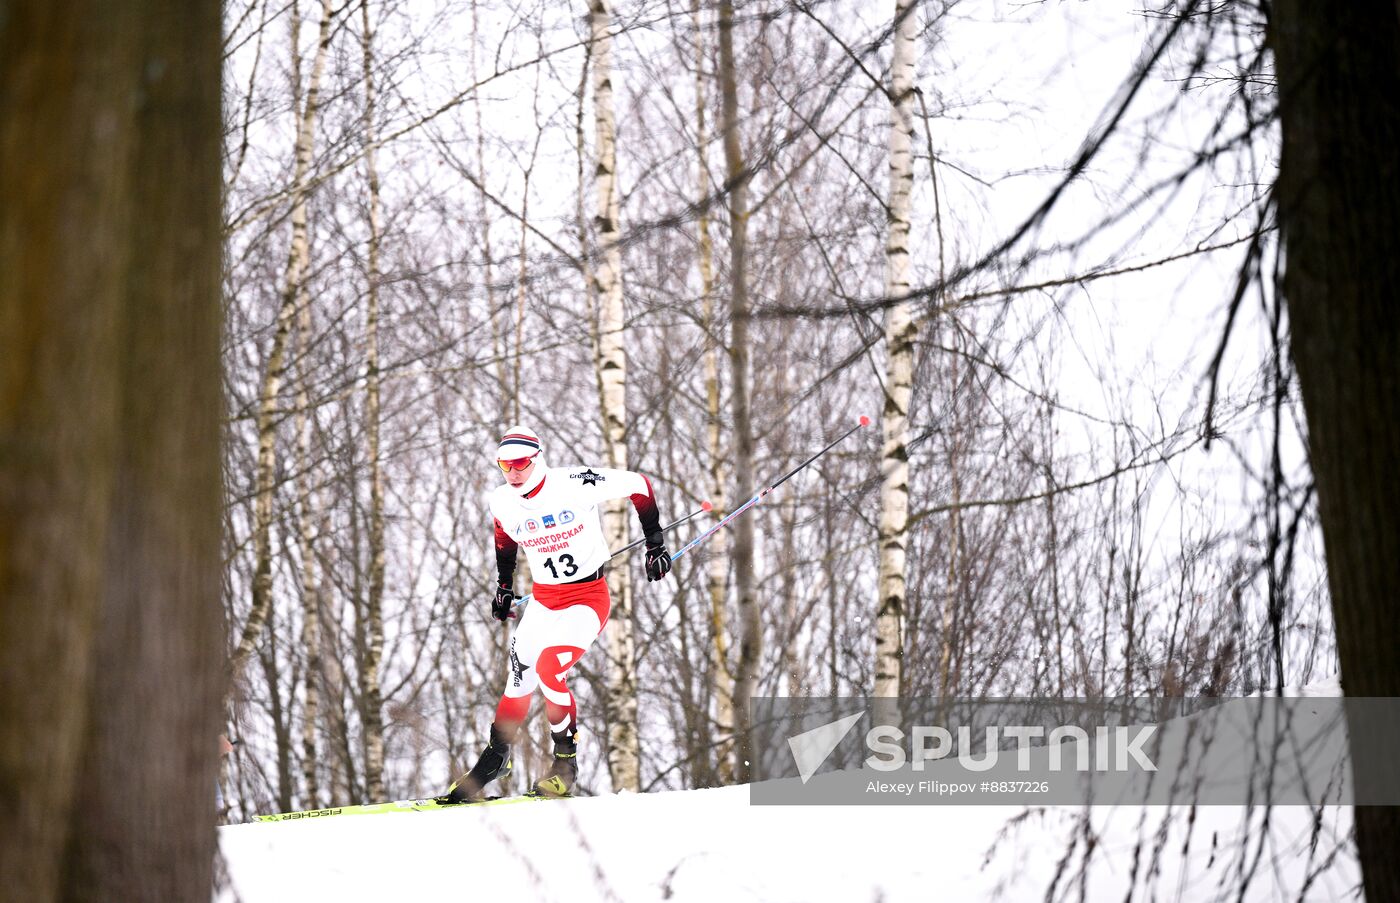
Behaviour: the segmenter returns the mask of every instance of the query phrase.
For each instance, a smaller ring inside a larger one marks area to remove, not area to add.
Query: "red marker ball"
[[[707,512],[712,510],[712,504],[708,501],[703,501],[701,506],[702,510]]]
[[[859,419],[859,425],[863,427],[870,424],[870,420],[868,416],[862,415]]]

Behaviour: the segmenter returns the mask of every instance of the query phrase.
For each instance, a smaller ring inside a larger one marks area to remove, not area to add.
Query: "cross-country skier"
[[[585,467],[551,468],[546,465],[537,432],[515,425],[500,440],[496,460],[507,482],[489,494],[489,507],[494,520],[498,583],[491,605],[492,616],[505,622],[514,603],[513,582],[519,548],[524,548],[534,583],[534,603],[527,607],[509,645],[509,674],[490,733],[489,743],[474,767],[451,787],[444,801],[459,803],[483,799],[483,786],[511,771],[511,747],[524,723],[536,685],[543,691],[554,747],[553,766],[530,793],[559,797],[570,794],[576,781],[577,725],[575,700],[565,684],[566,673],[577,664],[607,623],[611,602],[603,567],[609,557],[599,507],[609,500],[631,498],[646,538],[645,570],[649,581],[662,580],[672,567],[649,478],[627,470]]]

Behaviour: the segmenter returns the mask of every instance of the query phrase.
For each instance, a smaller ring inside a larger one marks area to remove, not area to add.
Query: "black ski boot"
[[[493,724],[488,745],[473,768],[457,780],[449,789],[447,794],[437,799],[441,802],[452,804],[478,802],[485,799],[484,788],[489,782],[509,775],[513,765],[509,742]]]
[[[577,776],[577,732],[562,731],[551,735],[554,741],[554,757],[548,774],[537,782],[527,795],[541,797],[559,798],[572,796]]]

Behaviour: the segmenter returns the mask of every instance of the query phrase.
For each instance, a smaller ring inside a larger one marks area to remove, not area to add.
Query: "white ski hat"
[[[518,424],[508,429],[501,439],[497,451],[497,459],[502,460],[512,460],[520,458],[533,457],[541,452],[541,444],[537,434],[532,430]]]

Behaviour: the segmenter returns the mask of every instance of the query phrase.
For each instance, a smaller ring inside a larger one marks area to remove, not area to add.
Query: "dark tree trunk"
[[[220,593],[220,135],[220,7],[211,0],[130,0],[126,2],[15,0],[0,7],[0,323],[5,346],[0,372],[0,884],[6,896],[26,900],[193,900],[210,895],[222,632]]]
[[[1283,289],[1291,323],[1291,343],[1307,416],[1311,462],[1317,488],[1345,693],[1350,697],[1400,696],[1400,409],[1400,251],[1400,20],[1394,0],[1350,0],[1344,3],[1280,0],[1275,7],[1271,36],[1277,59],[1283,139],[1278,201],[1287,257]],[[1368,901],[1400,900],[1400,859],[1394,855],[1395,838],[1400,835],[1400,808],[1357,807],[1357,834]],[[1368,776],[1393,767],[1398,725],[1354,720],[1349,724],[1355,773],[1361,787]]]

